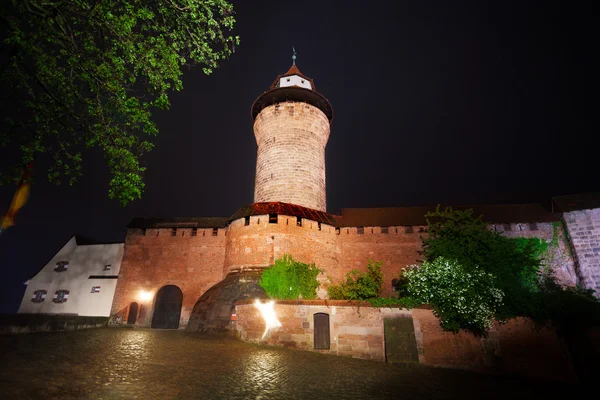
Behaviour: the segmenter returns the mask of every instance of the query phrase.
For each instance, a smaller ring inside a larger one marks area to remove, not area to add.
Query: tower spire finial
[[[296,51],[293,45],[293,56],[292,54],[293,65],[295,65],[297,56],[296,53]]]

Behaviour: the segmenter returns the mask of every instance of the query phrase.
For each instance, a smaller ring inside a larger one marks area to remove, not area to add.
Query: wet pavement
[[[115,328],[103,328],[66,332],[38,333],[0,337],[0,398],[13,399],[233,399],[325,399],[329,400],[344,399],[520,399],[570,397],[578,395],[578,386],[564,383],[536,381],[512,377],[503,377],[415,365],[394,365],[302,351],[254,345],[234,340],[190,334],[180,331]]]

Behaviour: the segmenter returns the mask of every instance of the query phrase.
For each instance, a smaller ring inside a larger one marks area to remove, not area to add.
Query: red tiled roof
[[[264,202],[260,203],[255,203],[239,209],[230,219],[230,221],[249,216],[256,215],[265,215],[272,214],[294,216],[328,224],[334,226],[335,224],[335,220],[333,216],[324,212],[292,204],[279,202]]]
[[[436,210],[434,205],[430,207],[397,207],[375,208],[352,208],[342,209],[342,216],[336,218],[337,227],[393,226],[418,226],[427,224],[424,216],[427,212]],[[487,223],[511,223],[552,222],[560,220],[557,215],[548,211],[539,204],[508,204],[503,205],[461,206],[452,207],[459,210],[472,209],[475,217],[482,215],[482,220]]]

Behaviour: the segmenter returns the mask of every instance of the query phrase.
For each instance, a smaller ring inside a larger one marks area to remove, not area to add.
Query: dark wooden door
[[[384,319],[384,326],[386,361],[392,363],[408,363],[406,362],[419,363],[418,352],[412,317],[397,317],[395,318],[388,318]]]
[[[168,285],[159,290],[156,296],[154,312],[151,326],[152,328],[169,329],[178,329],[182,304],[182,291],[176,286]]]
[[[330,349],[330,334],[329,315],[324,313],[315,313],[314,316],[314,349]]]
[[[129,313],[128,315],[127,324],[135,324],[137,318],[138,310],[138,305],[136,302],[132,302],[129,307]]]

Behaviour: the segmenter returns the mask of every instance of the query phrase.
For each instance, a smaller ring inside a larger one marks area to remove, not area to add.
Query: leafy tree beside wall
[[[4,183],[17,180],[21,173],[21,165],[30,163],[41,153],[52,160],[47,175],[51,182],[75,182],[81,175],[84,149],[97,147],[103,154],[110,172],[109,197],[118,199],[122,205],[141,197],[144,188],[142,156],[154,148],[150,139],[159,132],[151,112],[169,109],[169,92],[182,90],[182,68],[197,65],[208,75],[217,67],[219,62],[229,56],[240,39],[229,34],[235,22],[232,4],[224,0],[167,0],[157,1],[135,0],[74,0],[70,1],[6,0],[0,3],[1,35],[8,58],[0,71],[5,99],[12,105],[12,116],[0,130],[0,145],[20,153],[19,163],[0,174]]]
[[[313,264],[306,264],[293,260],[292,255],[284,255],[283,257],[275,261],[275,264],[263,271],[259,284],[265,291],[270,298],[277,299],[298,299],[300,295],[304,299],[316,299],[316,290],[319,286],[319,282],[316,278],[321,271]]]

